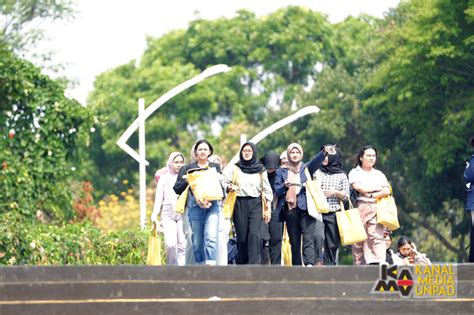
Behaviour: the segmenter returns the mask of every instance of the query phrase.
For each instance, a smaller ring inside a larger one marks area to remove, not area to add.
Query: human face
[[[328,160],[329,160],[328,156],[326,156],[322,163],[322,165],[327,166],[328,164]]]
[[[252,147],[249,145],[245,145],[242,149],[242,155],[245,161],[248,161],[252,159],[254,153]]]
[[[292,162],[296,163],[300,161],[301,161],[301,152],[296,148],[294,148],[290,151],[289,158]]]
[[[363,156],[360,159],[362,168],[367,169],[372,169],[376,162],[376,154],[375,150],[371,149],[366,149],[364,152]]]
[[[288,166],[288,159],[286,158],[282,158],[280,161],[280,167],[283,168],[287,168]]]
[[[184,164],[184,159],[180,154],[173,159],[172,166],[173,169],[177,174],[181,168]]]
[[[386,249],[389,249],[391,246],[392,242],[391,238],[387,235],[385,235],[384,239],[385,241]]]
[[[412,250],[412,249],[411,245],[407,243],[408,244],[405,244],[400,247],[399,246],[399,251],[402,256],[407,257],[409,256]]]
[[[205,143],[202,143],[198,145],[195,152],[196,156],[199,161],[206,161],[210,154],[210,150],[209,146]]]

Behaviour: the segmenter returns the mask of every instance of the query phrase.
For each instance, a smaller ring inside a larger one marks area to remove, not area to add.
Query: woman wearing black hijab
[[[319,181],[326,197],[329,205],[330,212],[326,214],[322,214],[324,226],[324,265],[335,265],[337,250],[340,244],[340,238],[336,218],[336,211],[340,211],[340,201],[344,201],[348,199],[349,195],[349,183],[347,175],[342,168],[341,154],[338,148],[334,145],[325,145],[324,147],[328,153],[319,168],[314,174],[314,178]]]
[[[271,211],[272,211],[271,216],[270,222],[268,224],[268,231],[270,235],[270,238],[268,246],[270,259],[270,263],[273,265],[281,265],[281,252],[283,232],[283,218],[282,211],[276,207],[276,199],[277,201],[275,185],[276,174],[276,170],[279,166],[280,161],[280,157],[277,153],[273,152],[269,152],[264,155],[260,160],[266,169],[268,174],[269,181],[273,192],[273,201]]]
[[[226,186],[227,191],[237,191],[237,197],[233,214],[233,221],[236,229],[237,239],[237,264],[261,264],[261,258],[260,247],[261,245],[261,235],[260,231],[263,218],[265,224],[269,222],[271,214],[270,211],[263,212],[262,205],[262,190],[267,204],[267,209],[270,209],[273,193],[268,178],[267,172],[261,163],[257,159],[257,149],[255,143],[247,142],[242,147],[240,151],[240,160],[236,163],[234,167],[229,168],[225,174],[228,183]]]

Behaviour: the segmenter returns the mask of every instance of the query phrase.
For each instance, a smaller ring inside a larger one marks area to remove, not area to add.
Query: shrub
[[[26,220],[17,212],[9,212],[1,216],[0,223],[0,264],[7,265],[54,265],[77,264],[144,264],[146,260],[147,244],[147,233],[139,230],[133,230],[117,232],[106,234],[86,221],[61,225],[45,224]]]

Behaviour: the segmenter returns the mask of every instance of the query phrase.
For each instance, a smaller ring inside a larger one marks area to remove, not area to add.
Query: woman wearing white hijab
[[[304,185],[307,179],[303,169],[308,168],[309,173],[312,174],[319,168],[327,153],[323,148],[310,162],[306,163],[302,162],[304,152],[301,146],[297,143],[293,143],[288,146],[287,152],[288,162],[288,168],[281,168],[277,170],[275,182],[276,195],[278,196],[277,210],[284,209],[284,217],[287,224],[288,232],[290,240],[292,255],[292,265],[300,265],[311,266],[315,263],[314,232],[316,220],[308,214],[306,200],[306,190]],[[303,236],[303,259],[301,259],[301,233]]]
[[[186,241],[183,230],[183,216],[175,211],[178,195],[174,192],[173,187],[177,179],[178,173],[181,168],[184,164],[184,156],[178,152],[174,152],[169,155],[167,166],[167,170],[161,175],[157,184],[155,199],[154,209],[150,220],[159,226],[158,216],[161,211],[161,221],[164,237],[167,261],[167,265],[184,265],[185,261],[185,255]]]

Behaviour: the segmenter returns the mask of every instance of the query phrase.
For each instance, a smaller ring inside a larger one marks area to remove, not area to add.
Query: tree
[[[416,223],[429,228],[421,217],[431,214],[451,226],[451,242],[438,233],[439,239],[462,259],[466,258],[464,248],[456,247],[463,243],[461,230],[464,226],[461,220],[452,219],[453,205],[460,205],[456,200],[463,200],[464,192],[461,176],[464,167],[462,157],[468,155],[466,141],[474,124],[474,108],[472,104],[474,97],[474,52],[472,41],[474,30],[472,1],[458,1],[444,0],[422,1],[415,0],[409,3],[403,4],[386,19],[386,25],[379,42],[379,57],[381,61],[366,88],[367,99],[364,103],[365,112],[373,118],[366,131],[388,157],[384,166],[391,170],[397,189],[404,198],[403,209],[414,218],[417,213],[420,219]],[[436,228],[430,228],[433,234],[437,233]]]
[[[47,20],[56,20],[72,18],[74,11],[74,1],[70,0],[53,1],[49,0],[2,0],[0,3],[0,34],[0,40],[6,43],[16,52],[24,51],[28,46],[29,48],[44,37],[44,33],[39,24]]]
[[[81,150],[88,143],[88,135],[92,122],[92,114],[90,110],[83,107],[76,101],[65,98],[62,85],[41,74],[40,70],[27,61],[20,59],[9,49],[0,44],[0,160],[2,164],[0,182],[2,189],[0,196],[0,214],[10,211],[18,211],[24,216],[31,219],[40,212],[48,218],[58,220],[69,219],[73,217],[70,184],[75,175],[74,169],[79,169]]]
[[[138,66],[132,62],[100,75],[95,82],[95,89],[87,104],[97,109],[100,123],[92,143],[94,166],[94,173],[100,174],[93,185],[103,191],[109,190],[123,179],[132,179],[137,164],[116,146],[117,139],[137,115],[137,98],[144,97],[148,105],[168,90],[214,64],[224,63],[232,66],[232,71],[207,80],[171,100],[161,109],[147,120],[146,130],[148,147],[147,156],[154,168],[162,167],[170,151],[178,150],[187,153],[195,138],[204,136],[213,139],[220,137],[218,131],[229,125],[251,124],[253,128],[247,128],[257,131],[272,122],[274,109],[270,102],[277,97],[290,100],[307,80],[317,62],[324,59],[323,51],[329,50],[329,29],[327,21],[321,14],[296,7],[290,7],[258,20],[253,13],[240,10],[235,18],[223,18],[212,21],[198,19],[192,22],[187,30],[172,32],[156,39],[148,38],[148,46]],[[288,102],[283,100],[277,104],[277,108],[285,107],[290,110]],[[132,137],[130,144],[136,147],[137,139]],[[226,158],[230,158],[235,153],[225,151]]]

